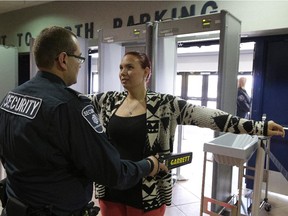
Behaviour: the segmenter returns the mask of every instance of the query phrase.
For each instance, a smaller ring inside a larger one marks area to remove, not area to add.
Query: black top
[[[134,161],[142,160],[145,145],[146,131],[146,114],[137,116],[131,117],[120,117],[116,115],[112,116],[108,125],[107,132],[111,140],[112,144],[116,147],[120,154],[122,159],[126,159]],[[140,180],[137,185],[127,190],[119,190],[108,188],[106,190],[104,199],[110,201],[118,202],[137,208],[142,209],[142,183]]]
[[[49,206],[54,214],[66,216],[71,212],[82,208],[92,199],[93,181],[111,187],[115,186],[125,189],[134,185],[143,177],[149,174],[150,168],[149,164],[146,160],[136,163],[125,161],[120,161],[120,156],[117,150],[109,143],[96,114],[90,100],[66,86],[60,78],[48,72],[38,72],[34,78],[9,92],[0,105],[0,155],[7,174],[7,191],[8,197],[15,197],[34,208],[40,208],[44,206]]]

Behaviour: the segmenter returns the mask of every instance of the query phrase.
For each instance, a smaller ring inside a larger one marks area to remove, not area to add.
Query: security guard
[[[98,118],[89,100],[68,87],[76,82],[78,71],[85,58],[81,56],[79,44],[76,36],[69,30],[59,27],[45,28],[36,39],[34,45],[34,53],[36,64],[40,71],[29,81],[9,92],[0,105],[0,155],[7,174],[6,190],[8,198],[6,209],[3,214],[8,216],[47,215],[65,216],[72,215],[97,215],[91,211],[93,204],[89,203],[92,197],[92,187],[94,182],[112,187],[125,188],[133,186],[143,177],[149,175],[155,175],[160,168],[167,171],[167,167],[157,161],[157,157],[151,156],[139,162],[122,161],[117,151],[109,144]]]

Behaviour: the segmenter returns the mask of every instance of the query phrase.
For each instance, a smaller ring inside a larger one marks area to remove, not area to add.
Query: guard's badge
[[[1,109],[14,114],[25,117],[30,119],[34,119],[38,112],[42,103],[42,99],[40,98],[33,97],[28,95],[24,95],[12,92],[9,92],[9,93],[5,98],[0,106]]]
[[[87,105],[87,106],[83,108],[82,113],[82,115],[90,125],[97,133],[101,133],[103,132],[103,128],[96,113],[95,113],[94,109],[92,105]]]

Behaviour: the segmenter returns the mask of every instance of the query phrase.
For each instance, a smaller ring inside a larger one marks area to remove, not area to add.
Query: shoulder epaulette
[[[86,95],[75,90],[71,88],[67,87],[66,89],[74,95],[76,96],[81,100],[89,100],[90,102],[90,100]]]

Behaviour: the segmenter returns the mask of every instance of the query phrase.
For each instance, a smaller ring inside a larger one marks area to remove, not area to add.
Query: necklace
[[[135,111],[139,105],[140,104],[141,106],[141,102],[142,104],[145,100],[145,98],[140,100],[136,99],[132,100],[127,97],[125,101],[126,103],[126,108],[128,111],[129,116],[132,116],[134,112],[135,115]]]
[[[134,104],[133,104],[132,108],[130,105],[128,101],[128,97],[126,101],[127,106],[126,104],[127,107],[129,116],[132,116],[133,114],[133,112],[137,107],[140,102],[137,100],[138,101]]]

